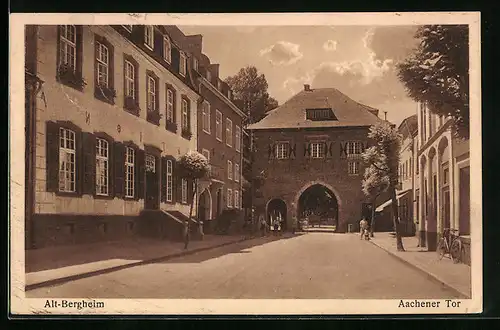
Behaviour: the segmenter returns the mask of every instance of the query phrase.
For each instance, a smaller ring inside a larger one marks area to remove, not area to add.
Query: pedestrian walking
[[[294,214],[292,217],[292,234],[295,234],[297,229],[297,218]]]
[[[362,238],[366,235],[368,228],[368,221],[363,217],[361,221],[360,222],[360,239],[364,239]]]
[[[263,214],[260,214],[259,216],[259,220],[261,235],[263,238],[266,234],[266,223],[265,218]]]

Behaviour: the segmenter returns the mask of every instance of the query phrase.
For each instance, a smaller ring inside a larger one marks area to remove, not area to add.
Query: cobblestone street
[[[234,298],[254,299],[275,298],[290,299],[297,298],[312,299],[316,298],[353,299],[452,298],[458,298],[457,292],[447,288],[420,272],[396,259],[385,251],[366,241],[360,241],[358,235],[322,233],[309,233],[274,241],[264,238],[258,238],[158,263],[134,267],[102,275],[82,279],[57,286],[35,289],[26,293],[28,298],[68,298],[75,297],[98,298]]]

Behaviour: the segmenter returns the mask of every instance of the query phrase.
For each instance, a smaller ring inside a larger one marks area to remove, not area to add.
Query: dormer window
[[[338,120],[335,116],[331,108],[323,108],[321,109],[306,109],[306,118],[307,120],[318,121],[323,121]]]
[[[198,71],[199,69],[199,63],[197,58],[195,57],[193,57],[193,67],[195,71]]]
[[[217,80],[217,88],[220,92],[221,88],[221,84],[220,80]]]
[[[211,72],[207,70],[206,77],[206,78],[210,83],[211,81]]]
[[[180,55],[179,71],[180,75],[185,77],[186,75],[186,57],[185,53],[181,52]]]
[[[232,98],[232,91],[230,90],[228,90],[228,92],[227,96],[230,101]]]
[[[169,36],[165,36],[163,42],[163,56],[164,60],[168,63],[171,63],[171,43],[169,38],[167,37]]]
[[[154,46],[154,30],[153,26],[149,25],[146,25],[144,31],[144,43],[149,49],[153,50]]]

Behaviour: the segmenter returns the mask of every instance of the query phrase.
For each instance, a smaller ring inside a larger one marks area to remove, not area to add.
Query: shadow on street
[[[198,263],[230,254],[242,254],[251,253],[253,252],[246,250],[254,247],[264,245],[276,241],[289,239],[298,237],[302,235],[302,233],[298,233],[294,235],[271,236],[263,237],[256,237],[256,238],[234,244],[232,244],[218,248],[202,251],[188,255],[157,262],[158,263]]]

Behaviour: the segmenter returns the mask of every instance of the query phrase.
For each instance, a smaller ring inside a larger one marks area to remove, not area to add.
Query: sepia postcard
[[[480,94],[480,12],[405,13],[185,14],[11,14],[10,19],[10,307],[11,316],[36,315],[304,315],[447,314],[481,313],[483,308],[481,103]]]

